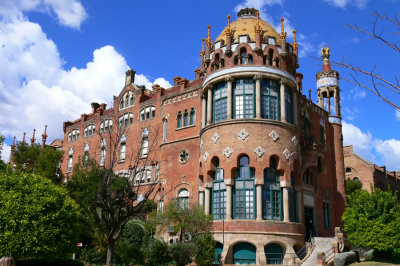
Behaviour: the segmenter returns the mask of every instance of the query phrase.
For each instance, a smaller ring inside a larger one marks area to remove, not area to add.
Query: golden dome
[[[255,27],[257,23],[257,17],[253,15],[240,15],[240,10],[238,14],[238,19],[230,23],[230,28],[233,32],[233,41],[236,42],[238,41],[238,35],[249,35],[251,41],[255,41]],[[259,25],[262,31],[262,35],[264,38],[268,35],[276,38],[276,43],[280,45],[280,34],[270,24],[263,20],[259,18]],[[218,36],[215,41],[216,42],[222,40],[226,41],[226,35],[225,33],[229,26],[226,26],[222,32]]]

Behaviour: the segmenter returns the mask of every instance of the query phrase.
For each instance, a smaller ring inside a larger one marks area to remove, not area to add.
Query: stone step
[[[315,241],[314,248],[312,252],[305,262],[301,265],[308,266],[313,266],[317,265],[317,253],[320,252],[325,252],[332,248],[332,243],[335,239],[332,237],[315,237],[314,239]]]

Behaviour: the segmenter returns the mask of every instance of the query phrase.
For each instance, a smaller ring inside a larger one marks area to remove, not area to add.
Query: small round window
[[[182,150],[179,155],[179,159],[180,163],[186,163],[188,161],[189,157],[189,152],[186,150]]]

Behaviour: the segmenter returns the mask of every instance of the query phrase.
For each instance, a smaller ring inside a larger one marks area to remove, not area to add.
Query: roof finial
[[[14,149],[16,145],[15,144],[16,136],[13,137],[13,142],[11,146],[11,150],[13,150]]]
[[[31,139],[31,145],[33,145],[34,144],[36,139],[35,138],[35,133],[36,129],[33,129],[33,135]]]
[[[256,12],[257,20],[255,28],[255,32],[258,33],[262,32],[261,31],[261,28],[259,24],[259,11],[257,10]]]
[[[47,131],[47,125],[45,125],[44,135],[43,133],[42,136],[42,148],[44,148],[46,140],[48,136],[46,133]]]
[[[26,132],[23,133],[23,138],[22,143],[25,143],[25,140]]]
[[[284,25],[283,21],[284,23],[284,19],[283,17],[279,20],[281,20],[281,35],[280,33],[281,39],[285,39],[287,35],[287,34],[284,30]]]
[[[227,28],[225,32],[226,35],[231,37],[233,32],[230,27],[230,22],[231,16],[229,15],[227,16],[228,20],[228,24]]]
[[[207,45],[211,46],[212,42],[210,35],[210,31],[211,27],[210,25],[207,26],[208,30]]]
[[[308,90],[309,94],[309,100],[311,100],[311,89]]]
[[[294,30],[293,29],[294,39],[294,40],[292,44],[293,46],[294,51],[297,52],[299,45],[298,43],[297,45],[296,36],[296,32],[298,31]]]
[[[200,54],[202,56],[203,56],[205,52],[204,48],[204,44],[205,40],[204,38],[201,39],[202,43],[202,50]]]
[[[331,70],[329,59],[330,55],[330,48],[328,47],[323,47],[322,46],[321,51],[322,56],[321,56],[323,63],[323,70]]]

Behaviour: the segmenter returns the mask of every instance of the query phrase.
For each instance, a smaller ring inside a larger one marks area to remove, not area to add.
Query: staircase
[[[317,253],[320,252],[325,252],[331,249],[333,244],[331,243],[335,241],[335,237],[314,237],[315,242],[313,251],[311,253],[308,257],[302,264],[302,265],[307,266],[316,266],[317,264]]]

